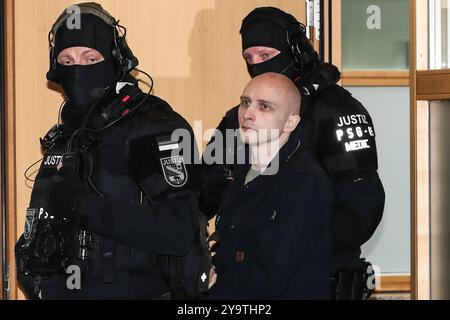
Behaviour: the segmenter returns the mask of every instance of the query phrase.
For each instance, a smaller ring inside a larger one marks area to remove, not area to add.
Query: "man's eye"
[[[87,59],[87,61],[89,64],[93,64],[99,61],[98,60],[98,59],[94,57],[91,57]]]
[[[271,108],[269,105],[265,104],[261,104],[261,109],[266,110],[270,110]]]
[[[253,63],[252,62],[252,57],[249,55],[245,56],[244,57],[245,61],[249,64]]]
[[[65,65],[72,65],[73,63],[73,61],[69,59],[65,59],[61,61],[60,64]]]
[[[248,100],[241,100],[241,106],[246,107],[248,107],[250,105],[250,101]]]
[[[264,60],[266,60],[270,58],[271,56],[271,54],[269,53],[263,53],[262,55],[261,53],[261,58]]]

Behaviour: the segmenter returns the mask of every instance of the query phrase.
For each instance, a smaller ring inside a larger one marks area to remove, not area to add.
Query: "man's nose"
[[[78,56],[73,58],[74,65],[84,65],[88,64],[86,59],[82,57],[78,57]]]
[[[256,55],[252,57],[252,61],[251,61],[250,65],[258,64],[264,62],[264,59],[258,55]]]
[[[74,57],[73,60],[73,65],[82,65],[82,61],[81,58],[77,57]]]
[[[243,116],[245,120],[254,120],[254,111],[252,106],[249,106],[246,110]]]

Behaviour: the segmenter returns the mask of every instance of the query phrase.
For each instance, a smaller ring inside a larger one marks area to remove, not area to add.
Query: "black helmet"
[[[278,60],[278,71],[274,65],[266,67],[261,65],[269,62],[271,60],[252,66],[248,66],[249,72],[252,77],[262,73],[270,71],[283,73],[295,81],[295,77],[301,76],[306,69],[310,69],[320,65],[319,58],[317,53],[309,40],[306,36],[306,27],[295,19],[293,16],[275,7],[261,7],[253,10],[243,19],[240,31],[242,38],[242,50],[255,46],[261,46],[272,47],[282,52],[271,61],[282,55]]]
[[[133,54],[125,41],[126,31],[123,27],[119,26],[118,21],[98,4],[93,2],[87,2],[74,5],[64,10],[53,25],[49,33],[50,57],[50,66],[47,75],[47,79],[55,82],[59,82],[57,72],[57,58],[59,53],[66,48],[76,46],[83,46],[95,49],[101,53],[106,59],[111,58],[119,71],[125,72],[129,72],[138,65],[138,60]],[[79,12],[80,15],[80,27],[70,25],[70,19]],[[119,28],[123,28],[125,32],[122,36],[119,32]]]

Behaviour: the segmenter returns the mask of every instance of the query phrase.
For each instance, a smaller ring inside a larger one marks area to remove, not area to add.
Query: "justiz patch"
[[[173,156],[175,157],[162,158],[160,159],[162,170],[164,174],[164,178],[169,185],[173,187],[181,187],[187,182],[188,178],[187,171],[185,165],[184,160],[182,156]]]
[[[43,163],[43,166],[47,168],[57,168],[57,167],[62,165],[63,163],[63,155],[61,154],[50,154],[45,156]]]

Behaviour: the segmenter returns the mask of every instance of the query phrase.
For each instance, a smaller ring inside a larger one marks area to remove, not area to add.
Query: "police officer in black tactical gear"
[[[124,28],[97,3],[82,3],[71,7],[62,13],[50,31],[50,68],[47,79],[60,85],[68,99],[61,111],[61,123],[55,125],[41,141],[44,157],[36,177],[26,218],[25,229],[15,247],[19,283],[29,298],[56,299],[163,299],[195,297],[208,288],[209,252],[201,236],[204,232],[198,205],[198,179],[193,164],[198,154],[190,125],[163,100],[141,91],[130,73],[139,63],[125,42]],[[191,141],[182,134],[172,134],[179,128]]]
[[[382,217],[385,199],[384,189],[377,173],[378,168],[374,126],[367,110],[347,91],[337,84],[341,74],[335,66],[320,61],[316,52],[306,37],[305,28],[291,15],[273,7],[261,7],[250,12],[243,21],[241,29],[243,57],[246,61],[249,74],[252,78],[269,71],[284,74],[294,81],[302,94],[301,116],[302,120],[298,129],[301,136],[302,148],[308,151],[326,171],[332,184],[334,199],[332,218],[332,253],[331,296],[335,299],[366,299],[374,287],[373,271],[370,263],[360,258],[361,251],[360,247],[372,236]],[[216,214],[221,202],[222,195],[229,182],[233,180],[233,162],[236,157],[235,150],[224,143],[224,161],[217,161],[213,164],[204,163],[201,202],[201,210],[210,217]],[[238,128],[237,116],[238,106],[227,112],[217,129],[216,134],[224,134],[225,130]],[[205,152],[215,153],[208,148],[217,148],[214,135]]]

